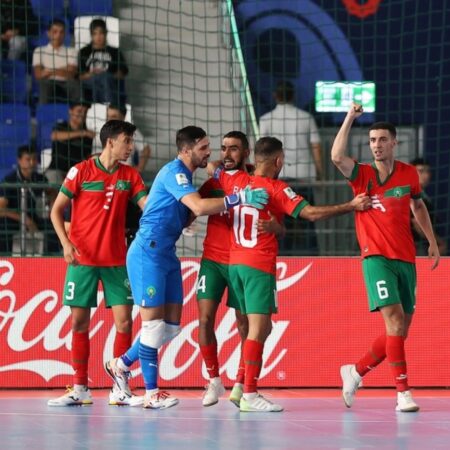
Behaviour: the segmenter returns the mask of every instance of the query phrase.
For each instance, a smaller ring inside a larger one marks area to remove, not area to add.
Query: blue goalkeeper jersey
[[[145,247],[149,246],[157,250],[175,250],[175,245],[188,221],[190,210],[179,201],[183,196],[197,191],[192,184],[192,173],[181,160],[176,159],[163,166],[157,175],[152,185],[140,222],[139,230],[136,236],[136,240]]]

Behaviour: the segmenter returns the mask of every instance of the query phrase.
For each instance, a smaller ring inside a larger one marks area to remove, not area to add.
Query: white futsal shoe
[[[67,390],[63,395],[59,397],[48,401],[48,406],[77,406],[90,405],[93,403],[90,391],[86,385],[80,389],[76,389],[70,386],[67,386]]]
[[[130,396],[128,393],[121,390],[115,382],[109,394],[109,405],[120,406],[142,406],[144,402],[144,396],[138,396],[131,394]]]
[[[275,404],[270,401],[258,393],[253,399],[246,400],[243,396],[240,401],[240,412],[280,412],[284,409],[281,405]]]
[[[146,393],[144,397],[143,408],[148,409],[166,409],[176,405],[180,402],[178,399],[170,396],[170,394],[166,391],[161,391],[157,390],[157,391],[151,394]]]
[[[340,373],[343,383],[342,394],[345,405],[349,408],[353,405],[354,397],[363,378],[357,373],[355,365],[343,365],[340,369]]]
[[[131,378],[131,371],[125,371],[120,368],[117,363],[119,358],[115,358],[106,362],[104,366],[105,370],[107,373],[122,392],[130,397],[133,395],[129,386],[129,378]]]
[[[399,392],[397,394],[397,402],[396,411],[401,412],[415,412],[419,411],[420,408],[414,401],[411,394],[411,391],[407,390],[409,391]]]
[[[214,405],[218,403],[220,397],[225,394],[225,389],[220,378],[218,377],[210,380],[210,381],[206,387],[206,390],[203,396],[202,402],[203,406],[207,407]]]

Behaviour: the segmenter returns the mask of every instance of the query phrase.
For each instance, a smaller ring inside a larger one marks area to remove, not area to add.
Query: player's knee
[[[164,344],[168,342],[177,336],[181,332],[181,328],[179,324],[165,323],[165,326],[163,344]]]
[[[248,334],[248,330],[249,328],[247,316],[241,315],[237,315],[236,318],[237,329],[242,340],[245,340]]]
[[[164,340],[165,328],[165,322],[161,319],[156,319],[158,320],[144,321],[142,323],[140,341],[143,345],[154,348],[159,349],[162,345]]]
[[[214,328],[214,316],[213,316],[209,314],[201,314],[199,318],[199,327],[206,330],[210,330]]]

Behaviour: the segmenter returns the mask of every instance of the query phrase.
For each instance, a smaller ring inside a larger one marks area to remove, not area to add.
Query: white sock
[[[87,390],[87,386],[86,385],[82,385],[74,384],[74,390],[78,392],[86,391]]]
[[[258,392],[253,392],[251,393],[244,393],[243,395],[244,399],[250,401],[256,398],[258,394],[256,393]]]

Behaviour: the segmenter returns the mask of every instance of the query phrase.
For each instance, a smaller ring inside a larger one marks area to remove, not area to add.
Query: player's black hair
[[[259,158],[266,159],[272,157],[278,153],[283,150],[283,145],[281,141],[274,137],[267,136],[261,138],[256,142],[254,150],[255,158]]]
[[[377,122],[373,124],[372,124],[369,129],[369,133],[373,130],[388,130],[392,137],[395,139],[397,135],[396,127],[391,123],[389,122]]]
[[[410,162],[411,165],[416,166],[421,165],[426,166],[430,166],[429,162],[423,158],[422,157],[418,157],[414,159]]]
[[[223,139],[228,138],[232,138],[240,140],[243,149],[248,149],[249,147],[249,142],[247,137],[243,132],[234,130],[227,133],[223,136]]]
[[[185,146],[192,147],[200,140],[206,137],[206,132],[202,128],[194,126],[187,126],[177,131],[176,138],[176,145],[179,153]]]
[[[289,81],[283,81],[285,80],[277,82],[277,88],[276,86],[275,94],[277,101],[283,103],[290,103],[292,102],[294,98],[295,92],[293,84]]]
[[[100,139],[103,149],[106,145],[108,138],[114,139],[118,137],[122,133],[128,136],[133,136],[136,129],[136,126],[128,122],[119,120],[108,120],[102,127],[100,131]]]

